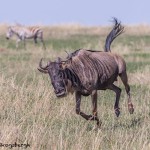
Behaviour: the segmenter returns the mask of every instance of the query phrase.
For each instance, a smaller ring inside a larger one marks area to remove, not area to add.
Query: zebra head
[[[43,73],[48,73],[50,77],[52,86],[53,86],[54,90],[55,93],[57,97],[61,97],[66,96],[67,93],[65,79],[64,81],[64,76],[62,67],[62,63],[60,58],[58,58],[58,60],[54,62],[49,61],[46,66],[42,66],[42,58],[39,64],[39,66],[38,70]]]
[[[8,29],[6,35],[6,39],[9,40],[13,35],[13,31],[11,27],[8,27]]]

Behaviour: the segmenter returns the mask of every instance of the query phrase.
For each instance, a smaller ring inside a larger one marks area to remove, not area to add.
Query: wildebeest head
[[[43,73],[48,73],[50,77],[52,85],[53,85],[54,91],[57,97],[61,97],[65,96],[67,92],[66,90],[66,86],[65,81],[63,77],[63,72],[61,59],[59,57],[58,60],[54,62],[49,61],[46,66],[42,66],[42,58],[39,64],[39,66],[38,70]]]

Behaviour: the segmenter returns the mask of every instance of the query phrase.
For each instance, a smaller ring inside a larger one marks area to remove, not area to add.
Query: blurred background
[[[17,0],[12,0],[14,1],[7,0],[3,1],[1,0],[0,19],[0,23],[11,23],[18,22],[26,25],[37,24],[50,25],[59,24],[74,23],[84,25],[108,25],[111,18],[112,17],[116,17],[121,20],[124,24],[128,24],[132,25],[139,24],[149,24],[150,22],[149,11],[150,1],[148,0],[112,0],[114,1],[106,0],[92,0],[94,1],[88,0],[71,0],[73,1],[67,0],[62,0],[64,1],[58,0],[21,0],[23,1]]]

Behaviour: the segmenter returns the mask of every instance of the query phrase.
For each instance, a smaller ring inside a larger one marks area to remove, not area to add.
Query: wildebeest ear
[[[68,66],[67,65],[66,62],[61,62],[61,68],[64,69]]]
[[[61,58],[59,56],[56,61],[57,63],[61,63]]]
[[[51,63],[50,59],[47,64],[48,67]]]

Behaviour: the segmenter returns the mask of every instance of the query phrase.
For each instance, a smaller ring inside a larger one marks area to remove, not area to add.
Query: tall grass
[[[148,26],[127,27],[126,33],[120,36],[120,38],[116,39],[112,45],[112,51],[121,55],[126,59],[129,78],[129,81],[131,88],[132,99],[135,109],[134,115],[130,115],[127,108],[127,96],[120,80],[114,83],[123,89],[120,101],[120,106],[121,114],[119,118],[116,118],[113,108],[115,98],[115,94],[110,91],[100,91],[98,98],[98,113],[102,123],[101,130],[93,130],[96,126],[95,122],[87,121],[75,114],[75,100],[74,95],[69,95],[66,97],[61,99],[57,99],[53,91],[48,75],[41,74],[37,69],[39,61],[43,56],[46,63],[49,59],[54,61],[58,56],[64,58],[66,57],[65,49],[70,52],[80,48],[103,50],[104,42],[107,34],[110,30],[110,27],[85,27],[77,25],[57,26],[51,26],[43,27],[47,49],[46,51],[42,50],[42,46],[39,42],[36,46],[31,39],[27,43],[27,50],[23,49],[22,44],[16,51],[14,39],[10,41],[5,40],[6,25],[1,25],[0,30],[0,114],[0,143],[6,144],[21,143],[28,143],[31,145],[27,149],[38,150],[73,150],[77,149],[86,150],[150,150],[150,75],[150,46],[149,41],[150,27]],[[91,102],[90,97],[82,97],[82,101],[81,110],[88,114],[91,114]],[[6,147],[0,147],[2,149],[6,149]]]

